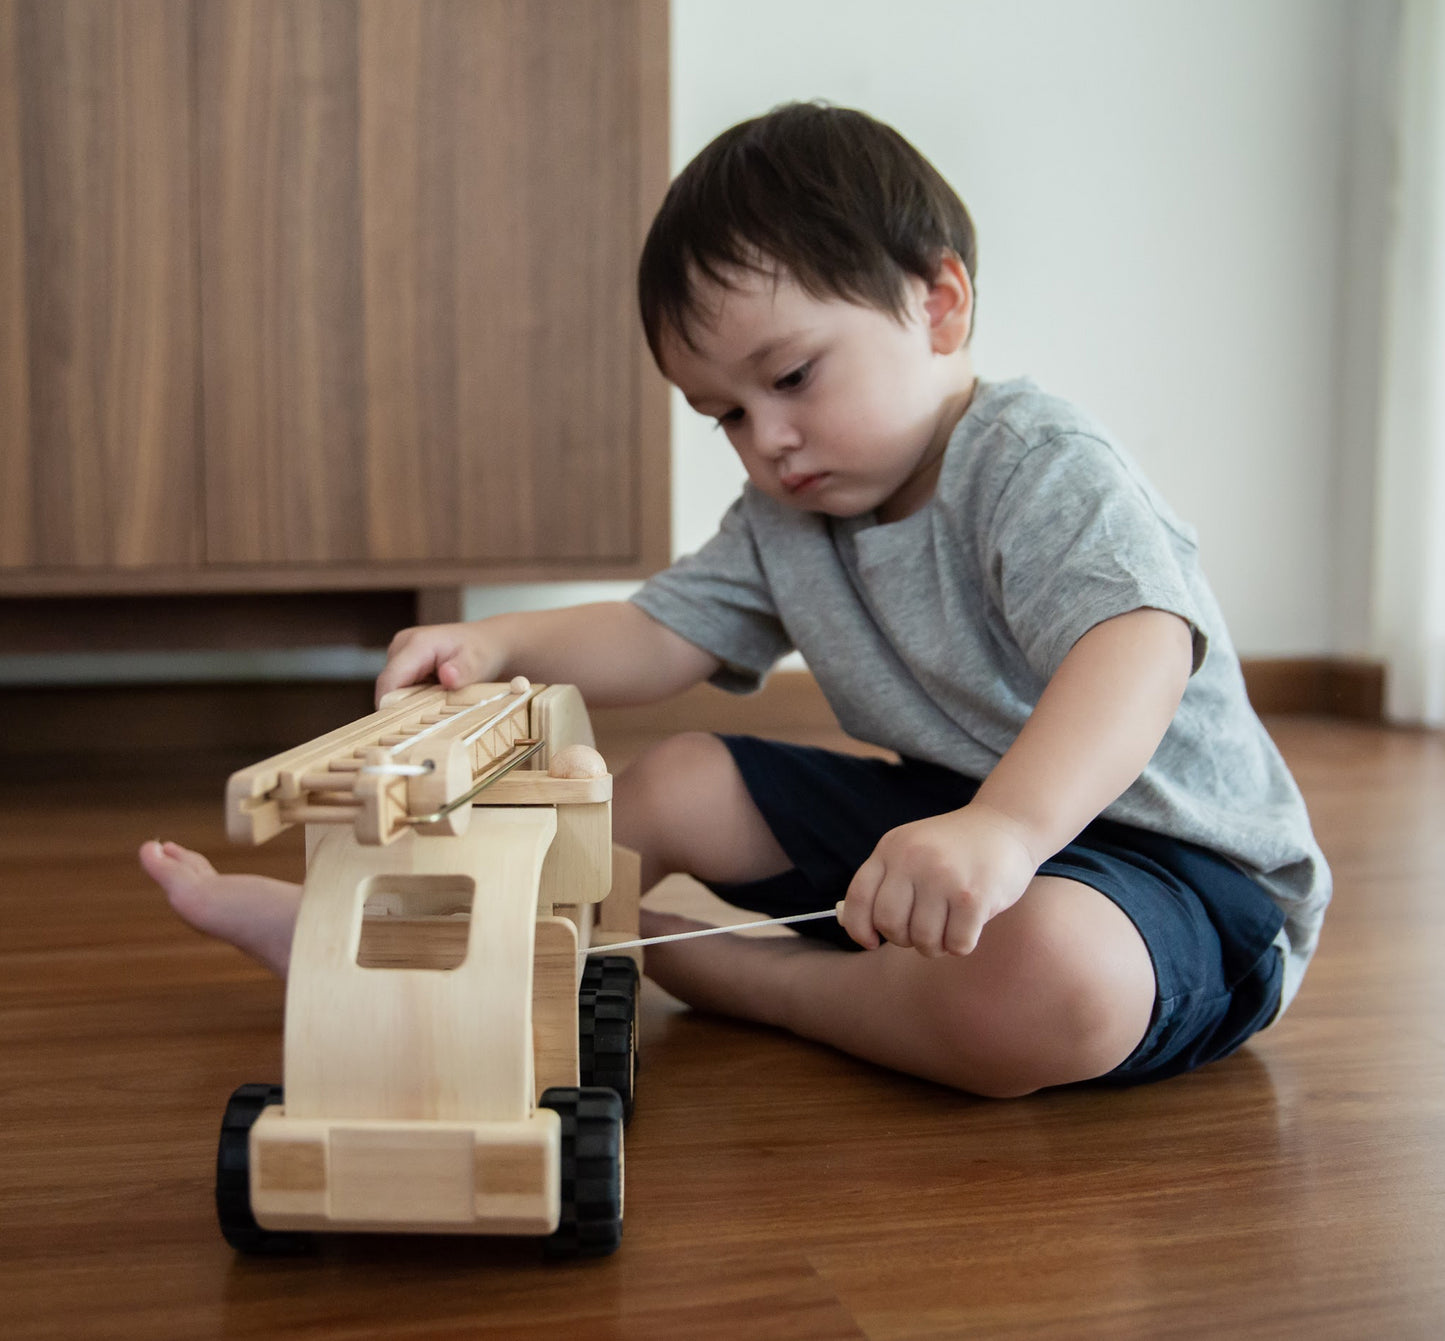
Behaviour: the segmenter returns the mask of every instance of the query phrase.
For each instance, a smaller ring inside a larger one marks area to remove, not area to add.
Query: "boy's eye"
[[[806,379],[811,368],[811,363],[805,363],[776,380],[775,385],[776,390],[791,390],[801,386]]]
[[[720,415],[716,416],[716,424],[721,427],[740,422],[743,416],[743,412],[741,408],[734,408]]]

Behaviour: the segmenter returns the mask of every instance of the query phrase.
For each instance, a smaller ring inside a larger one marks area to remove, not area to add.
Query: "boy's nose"
[[[787,451],[794,450],[801,445],[801,434],[789,417],[782,415],[756,415],[754,419],[754,449],[761,455],[770,460],[776,459]]]

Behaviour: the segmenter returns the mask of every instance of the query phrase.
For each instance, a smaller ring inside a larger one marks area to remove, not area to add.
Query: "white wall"
[[[1027,373],[1100,414],[1200,535],[1206,564],[1242,654],[1258,656],[1362,651],[1366,635],[1379,283],[1384,227],[1392,0],[673,0],[673,163],[676,170],[727,125],[789,99],[818,97],[861,108],[894,124],[931,158],[967,202],[980,234],[978,363],[985,378]],[[723,440],[677,399],[674,408],[674,549],[683,553],[703,542],[743,479]],[[631,583],[473,589],[467,614],[627,594]],[[91,659],[87,678],[150,673],[151,659]],[[0,657],[0,680],[47,678],[29,659]],[[298,674],[296,653],[275,658],[275,674]],[[244,673],[268,674],[266,655],[247,659]]]

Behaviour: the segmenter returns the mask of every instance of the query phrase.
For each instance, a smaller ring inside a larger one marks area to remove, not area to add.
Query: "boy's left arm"
[[[1192,669],[1192,630],[1179,615],[1144,607],[1099,623],[1078,640],[1052,677],[1025,726],[967,806],[950,813],[903,825],[885,834],[851,882],[840,919],[852,938],[871,949],[886,939],[930,956],[972,952],[985,923],[1019,899],[1041,864],[1069,842],[1137,779],[1159,744],[1181,700]]]

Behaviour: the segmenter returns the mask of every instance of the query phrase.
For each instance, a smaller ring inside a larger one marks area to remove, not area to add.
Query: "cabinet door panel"
[[[207,557],[214,562],[294,562],[362,559],[367,551],[361,516],[364,411],[359,189],[357,161],[356,8],[349,0],[274,0],[240,4],[227,0],[202,0],[197,9],[199,175]]]
[[[189,0],[0,0],[0,568],[136,567],[194,562],[202,552],[198,517],[196,256],[191,219]]]
[[[209,559],[220,562],[632,560],[638,553],[639,341],[631,276],[640,239],[639,46],[635,5],[584,0],[285,0],[241,6],[202,0],[198,36]]]

